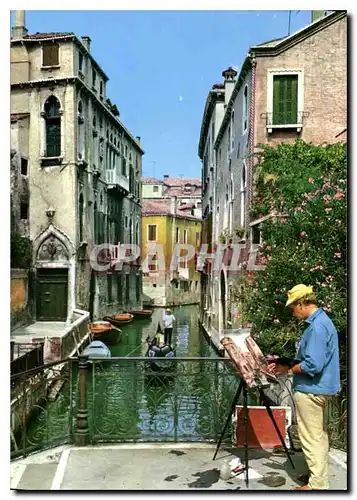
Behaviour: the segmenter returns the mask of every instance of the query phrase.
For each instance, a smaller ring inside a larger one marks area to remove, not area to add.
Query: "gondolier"
[[[170,309],[166,309],[163,320],[164,326],[164,343],[171,346],[172,338],[173,325],[176,320],[175,316],[172,313]]]

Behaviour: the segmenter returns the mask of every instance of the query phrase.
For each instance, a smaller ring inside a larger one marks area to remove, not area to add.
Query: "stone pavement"
[[[26,458],[11,462],[11,489],[24,490],[122,490],[130,491],[141,490],[184,490],[188,491],[203,490],[247,490],[243,474],[225,481],[220,479],[219,473],[224,460],[240,457],[243,462],[244,453],[243,449],[221,448],[215,461],[212,460],[216,445],[183,443],[106,445],[85,447],[64,446],[32,455]],[[297,452],[292,455],[296,470],[292,469],[285,456],[273,455],[269,450],[256,450],[250,449],[249,454],[250,475],[249,490],[292,490],[301,483],[296,482],[297,475],[306,471],[302,454]],[[346,453],[330,450],[330,490],[339,491],[347,489],[347,476]],[[285,484],[279,487],[270,487],[263,483],[263,478],[280,476],[285,479]]]

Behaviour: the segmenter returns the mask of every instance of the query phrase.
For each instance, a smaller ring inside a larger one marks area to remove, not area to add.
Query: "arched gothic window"
[[[61,153],[61,123],[60,108],[60,104],[58,100],[55,96],[50,96],[47,100],[44,107],[45,116],[46,134],[46,157],[59,157]]]

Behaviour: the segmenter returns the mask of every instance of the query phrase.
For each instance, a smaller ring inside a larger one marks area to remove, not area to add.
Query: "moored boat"
[[[82,355],[88,356],[89,359],[94,358],[107,358],[111,357],[111,353],[109,349],[103,342],[98,340],[94,340],[84,349]]]
[[[112,316],[105,316],[103,319],[104,321],[109,322],[113,325],[117,327],[123,324],[127,324],[133,321],[134,317],[132,314],[128,313],[122,313]]]
[[[153,313],[153,310],[145,309],[141,309],[143,310],[130,310],[129,313],[133,315],[135,319],[150,319]]]
[[[97,341],[101,341],[108,345],[113,345],[117,343],[119,339],[121,331],[120,329],[116,328],[113,324],[108,321],[95,321],[90,325],[90,329],[93,336],[93,340]]]

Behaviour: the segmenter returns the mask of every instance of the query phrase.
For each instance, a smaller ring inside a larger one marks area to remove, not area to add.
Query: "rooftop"
[[[158,215],[172,215],[171,210],[171,199],[165,198],[167,199],[161,199],[153,200],[143,199],[142,214],[143,216]],[[177,208],[176,213],[176,217],[197,220],[201,219],[191,214],[189,214],[185,211]]]

